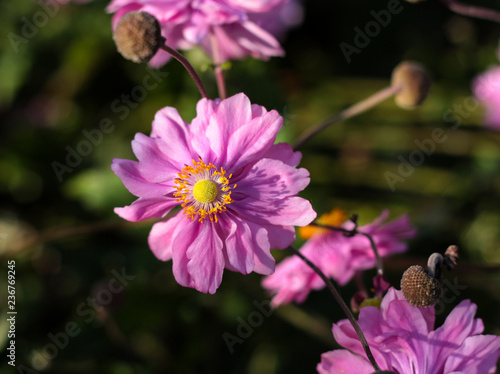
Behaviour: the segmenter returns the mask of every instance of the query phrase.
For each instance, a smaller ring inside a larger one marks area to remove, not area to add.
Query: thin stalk
[[[367,341],[358,323],[347,305],[342,298],[339,292],[327,276],[313,263],[308,259],[299,251],[293,247],[289,245],[288,249],[292,252],[299,257],[320,276],[343,311],[352,325],[358,337],[369,360],[375,371],[379,371],[381,370],[376,361],[371,351]]]
[[[481,19],[489,20],[495,22],[500,23],[500,12],[491,9],[485,8],[464,4],[454,0],[441,0],[441,2],[447,6],[451,10],[456,13],[463,15]]]
[[[208,95],[206,90],[201,79],[193,67],[185,57],[180,53],[174,49],[163,43],[163,44],[160,48],[164,50],[181,63],[188,72],[195,83],[202,97],[208,99]]]
[[[381,102],[398,93],[401,89],[400,84],[395,86],[390,86],[383,89],[337,114],[330,117],[303,133],[295,143],[293,147],[296,151],[314,136],[328,127],[343,120],[353,117],[362,113],[375,106]]]
[[[365,236],[369,240],[376,259],[376,263],[377,269],[378,274],[383,275],[383,265],[381,257],[379,254],[377,247],[373,238],[370,234],[356,230],[357,234]]]
[[[212,50],[214,61],[214,70],[220,98],[223,99],[227,98],[227,95],[225,83],[223,71],[221,64],[222,63],[220,55],[220,47],[217,39],[213,30],[213,28],[210,33],[210,39]]]

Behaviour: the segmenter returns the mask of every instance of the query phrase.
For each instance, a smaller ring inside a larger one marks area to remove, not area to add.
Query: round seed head
[[[443,288],[439,281],[433,278],[431,278],[421,266],[414,265],[407,269],[402,276],[401,285],[401,289],[405,298],[411,305],[421,307],[427,307],[435,305],[441,299],[443,292]]]
[[[392,86],[401,85],[401,89],[395,96],[395,101],[397,105],[404,109],[413,109],[419,106],[426,98],[430,89],[431,83],[431,79],[429,74],[425,68],[419,63],[408,61],[404,61],[394,68],[392,75]]]
[[[125,58],[137,63],[147,62],[153,57],[160,47],[163,40],[161,33],[161,29],[159,24],[155,17],[145,12],[129,12],[122,17],[117,24],[113,37],[117,47],[118,52]]]

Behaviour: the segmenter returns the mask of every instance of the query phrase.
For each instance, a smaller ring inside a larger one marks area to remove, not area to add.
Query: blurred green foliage
[[[41,373],[238,373],[258,374],[314,372],[321,353],[336,347],[329,326],[343,317],[327,291],[313,292],[304,305],[280,307],[230,352],[222,336],[226,332],[236,336],[241,320],[246,321],[258,304],[270,299],[260,287],[261,276],[225,272],[222,286],[214,296],[177,286],[172,276],[171,264],[157,261],[146,244],[151,223],[127,224],[113,213],[113,208],[130,204],[134,198],[110,170],[112,158],[133,158],[130,142],[137,131],[148,134],[155,111],[165,106],[175,106],[187,122],[194,118],[198,92],[189,77],[175,61],[163,66],[159,84],[138,103],[124,104],[123,95],[129,95],[152,71],[122,59],[114,49],[105,0],[61,6],[30,38],[15,39],[38,12],[43,11],[38,1],[8,1],[0,4],[0,132],[0,247],[2,260],[0,302],[5,308],[7,260],[16,260],[16,363]],[[406,112],[389,100],[363,115],[334,126],[305,145],[302,165],[311,172],[311,185],[303,192],[320,214],[336,206],[359,215],[361,223],[371,221],[387,206],[394,217],[408,212],[419,232],[408,253],[387,261],[389,279],[398,288],[400,275],[410,264],[423,263],[429,254],[456,243],[461,249],[462,263],[452,275],[468,288],[438,317],[438,324],[459,300],[470,297],[479,306],[478,316],[484,319],[487,333],[500,334],[500,277],[497,270],[500,263],[500,134],[483,128],[481,107],[466,112],[456,129],[443,115],[466,103],[471,94],[471,79],[498,61],[496,55],[499,33],[497,24],[455,15],[434,0],[415,5],[404,3],[402,11],[348,64],[338,45],[342,42],[353,43],[354,27],[363,28],[372,18],[370,12],[387,8],[387,1],[347,1],[307,0],[304,25],[290,32],[284,44],[287,55],[283,59],[234,61],[226,74],[229,93],[245,92],[253,102],[283,113],[285,124],[279,140],[291,142],[312,125],[388,85],[392,68],[405,58],[425,63],[435,80],[431,93],[422,108]],[[407,159],[417,147],[414,141],[428,139],[436,128],[444,129],[447,139],[392,192],[383,173],[398,173],[399,156]],[[69,148],[75,150],[102,121],[109,120],[111,130],[80,160],[58,177],[52,163],[66,163]],[[120,271],[134,277],[103,311],[96,313],[88,301]],[[217,93],[208,59],[197,49],[185,53],[201,73],[212,97]],[[78,330],[48,361],[42,352],[69,326]],[[4,318],[0,322],[0,346],[4,349],[0,374],[13,372],[5,359],[7,323]],[[352,283],[341,289],[347,301],[356,290]],[[476,4],[500,9],[500,1],[484,0]],[[289,254],[275,251],[277,260]],[[375,273],[367,272],[366,284]]]

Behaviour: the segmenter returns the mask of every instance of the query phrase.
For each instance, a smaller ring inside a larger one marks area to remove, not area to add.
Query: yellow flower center
[[[347,220],[346,212],[339,208],[335,208],[330,212],[322,215],[316,220],[319,224],[331,226],[339,226]],[[305,240],[310,238],[314,235],[320,233],[329,231],[328,229],[312,226],[306,226],[304,227],[299,227],[298,232],[301,238]]]
[[[226,205],[230,204],[234,201],[231,198],[231,190],[235,188],[236,184],[230,187],[229,182],[232,175],[226,176],[227,171],[222,168],[218,169],[212,163],[206,164],[200,159],[198,161],[192,160],[194,166],[185,165],[175,180],[174,188],[176,189],[174,195],[181,204],[185,215],[193,221],[195,216],[199,216],[199,222],[203,222],[207,217],[212,221],[218,222],[217,214],[227,210]]]
[[[210,203],[216,199],[218,192],[217,185],[213,181],[204,179],[197,182],[194,186],[192,191],[193,193],[193,197],[198,201],[202,203]]]

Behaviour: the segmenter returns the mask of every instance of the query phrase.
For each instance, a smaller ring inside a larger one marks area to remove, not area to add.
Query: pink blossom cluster
[[[447,317],[443,325],[435,329],[435,307],[423,308],[411,306],[404,298],[401,291],[391,288],[384,298],[380,307],[368,306],[361,309],[358,322],[365,335],[375,359],[382,370],[391,371],[397,374],[420,374],[424,373],[435,374],[486,374],[495,372],[496,364],[500,356],[500,336],[482,335],[484,328],[482,320],[474,317],[477,309],[476,305],[467,300],[460,302]],[[342,320],[333,325],[333,334],[337,342],[346,349],[335,350],[323,354],[317,368],[319,374],[341,374],[345,373],[372,374],[374,370],[367,358],[355,331],[348,320]]]
[[[369,240],[365,236],[359,235],[348,237],[342,232],[324,229],[314,234],[301,248],[301,253],[312,261],[328,276],[334,279],[341,285],[346,284],[354,275],[358,271],[374,268],[376,264],[375,256]],[[263,279],[263,286],[274,295],[272,302],[274,306],[294,301],[303,302],[311,291],[325,287],[323,280],[308,266],[296,256],[284,259],[277,267],[275,273]],[[416,231],[410,224],[408,216],[403,216],[389,223],[383,224],[390,213],[386,210],[371,224],[359,227],[359,232],[364,232],[371,235],[377,247],[380,256],[384,257],[394,254],[403,252],[407,249],[407,245],[403,240],[415,237]],[[345,222],[342,227],[350,230],[353,226],[352,222]]]
[[[115,13],[113,17],[113,28],[123,15],[131,11],[143,11],[151,14],[159,21],[163,36],[166,40],[167,45],[175,49],[191,49],[194,45],[199,45],[218,63],[224,62],[230,59],[239,59],[249,56],[262,59],[266,59],[272,56],[281,56],[285,53],[276,38],[283,36],[285,30],[300,23],[302,19],[302,8],[296,0],[112,0],[107,9],[110,13]],[[169,59],[169,55],[160,49],[149,63],[155,67],[161,66]]]

